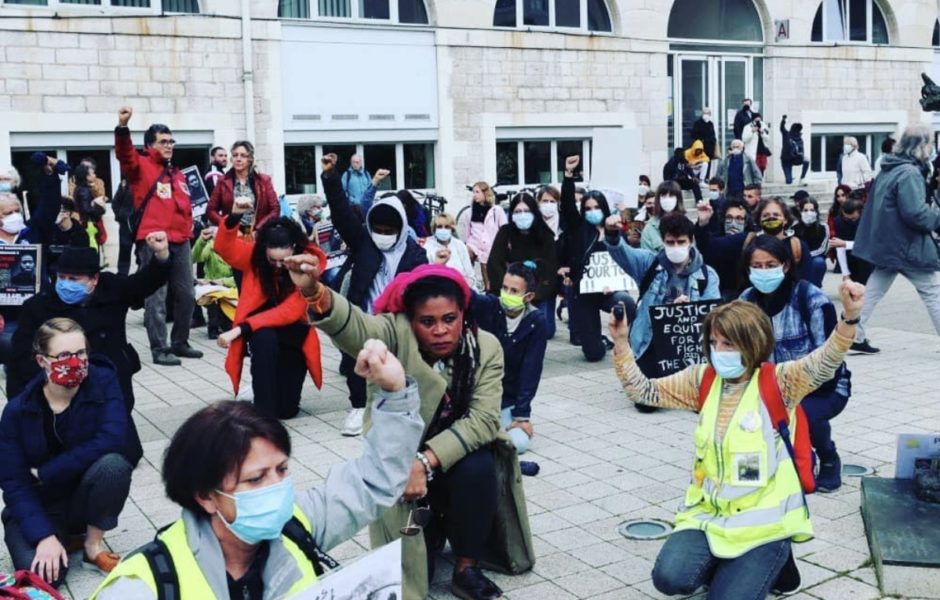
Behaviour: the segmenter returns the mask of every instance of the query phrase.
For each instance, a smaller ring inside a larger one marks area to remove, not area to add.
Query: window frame
[[[826,170],[827,148],[826,138],[833,137],[843,138],[847,136],[856,137],[859,141],[859,145],[866,150],[865,154],[873,169],[877,160],[881,155],[880,143],[883,138],[895,134],[896,124],[880,123],[858,123],[860,124],[832,125],[816,125],[811,129],[808,141],[808,145],[810,157],[810,173],[818,174],[823,176],[836,174],[836,169]],[[819,138],[819,149],[818,154],[813,151],[815,138]],[[816,158],[819,162],[820,169],[815,169],[813,165]]]
[[[163,0],[150,0],[151,7],[133,7],[121,6],[112,4],[113,0],[100,0],[100,4],[75,4],[60,0],[46,0],[44,5],[14,3],[9,0],[0,0],[0,8],[14,8],[24,10],[37,10],[55,12],[65,10],[78,13],[85,12],[97,12],[114,10],[124,14],[153,15],[169,14],[176,15],[192,15],[203,14],[200,0],[196,0],[197,6],[197,12],[193,13],[185,12],[166,11],[163,6]]]
[[[873,46],[890,46],[892,42],[890,29],[884,10],[877,0],[866,0],[867,7],[866,40],[851,40],[851,0],[841,0],[845,6],[845,12],[842,25],[843,38],[839,40],[825,39],[826,29],[826,21],[825,0],[821,0],[811,24],[811,34],[810,43],[814,44],[829,45],[833,44],[846,45]],[[887,42],[873,42],[875,13],[876,9],[884,23]],[[815,21],[817,15],[820,16],[821,39],[817,40],[813,39],[812,25]]]
[[[435,192],[438,184],[438,150],[438,140],[407,140],[398,141],[346,142],[342,141],[286,143],[283,145],[285,157],[285,195],[292,196],[305,193],[322,194],[322,190],[320,186],[320,178],[322,174],[322,167],[321,162],[324,146],[356,146],[355,154],[364,156],[364,150],[366,146],[382,145],[395,145],[395,163],[393,173],[387,180],[391,190],[408,189],[424,193]],[[314,179],[315,192],[286,192],[287,174],[286,156],[288,147],[313,147],[315,168]],[[433,187],[415,188],[405,188],[405,166],[404,145],[429,145],[433,154],[434,172],[434,183]],[[372,166],[364,165],[373,175],[379,167]],[[383,188],[380,192],[387,191]]]
[[[422,2],[428,19],[428,23],[413,23],[400,21],[399,12],[399,0],[389,0],[389,19],[371,18],[365,18],[360,15],[360,0],[349,0],[351,17],[320,16],[318,0],[307,0],[309,17],[283,17],[279,16],[276,18],[297,21],[309,21],[313,20],[330,23],[346,23],[386,25],[390,24],[411,27],[427,27],[431,25],[431,13],[426,0],[417,0]]]
[[[582,145],[581,161],[582,181],[590,181],[591,154],[593,137],[589,135],[561,135],[550,137],[542,135],[524,136],[510,135],[498,136],[494,139],[493,152],[497,159],[494,163],[498,164],[497,145],[516,142],[517,164],[517,183],[494,184],[494,189],[517,189],[527,187],[536,187],[544,185],[553,185],[560,186],[562,181],[556,179],[559,172],[564,171],[563,166],[558,164],[558,141],[580,141]],[[551,182],[525,182],[525,144],[531,142],[550,142],[550,164]],[[494,177],[493,181],[498,183],[498,172]]]
[[[611,27],[611,31],[589,29],[588,14],[588,0],[579,0],[579,27],[561,26],[556,25],[556,13],[555,8],[556,0],[548,0],[548,8],[549,22],[548,26],[538,25],[528,25],[524,23],[524,2],[520,0],[514,0],[516,19],[516,26],[492,25],[495,30],[530,30],[536,32],[578,33],[596,35],[615,35],[615,22],[611,12],[609,0],[601,0],[606,11]],[[494,6],[494,17],[495,15],[495,4]]]

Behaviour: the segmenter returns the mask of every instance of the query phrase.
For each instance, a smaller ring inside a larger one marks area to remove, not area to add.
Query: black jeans
[[[781,160],[786,183],[791,184],[793,180],[792,170],[794,166],[800,166],[798,165],[784,163]],[[804,160],[802,164],[802,169],[800,177],[800,181],[801,180],[805,179],[810,165],[809,161]]]
[[[134,244],[133,236],[127,219],[118,219],[119,233],[119,254],[117,266],[117,272],[121,275],[128,275],[130,271]]]
[[[152,351],[167,350],[167,316],[166,297],[168,288],[172,287],[174,296],[173,307],[173,325],[170,336],[172,346],[182,346],[188,344],[191,321],[195,304],[191,249],[188,243],[170,243],[170,273],[168,282],[145,300],[145,312],[144,321]],[[153,252],[145,242],[138,242],[137,253],[138,264],[146,264],[153,259]]]
[[[569,311],[572,328],[580,336],[582,351],[587,361],[592,362],[600,361],[605,356],[607,349],[601,337],[602,333],[600,311],[609,312],[616,303],[623,302],[626,310],[626,318],[630,324],[634,321],[636,314],[636,303],[627,292],[619,291],[609,295],[595,293],[573,296]]]
[[[105,531],[112,530],[117,527],[118,519],[128,496],[131,479],[132,468],[125,458],[118,454],[108,454],[101,457],[89,467],[70,496],[44,505],[46,513],[56,528],[55,534],[65,546],[68,534],[84,534],[87,526],[93,526]],[[12,518],[8,507],[2,513],[5,541],[15,569],[30,569],[37,548],[25,538],[18,522]],[[60,578],[52,584],[57,587],[65,578],[68,569],[62,565],[59,570]]]
[[[295,417],[298,413],[302,387],[307,371],[306,362],[302,347],[309,329],[309,325],[299,323],[277,328],[263,328],[252,332],[247,340],[251,354],[251,369],[254,404],[259,410],[269,415],[283,419]]]
[[[486,544],[492,530],[497,508],[496,467],[493,451],[486,445],[467,455],[445,472],[438,472],[433,481],[429,483],[427,501],[436,515],[443,516],[445,533],[456,556],[478,560],[484,556]],[[430,542],[428,546],[430,553],[432,546]]]
[[[367,399],[367,390],[366,381],[361,377],[355,374],[354,369],[356,363],[356,359],[342,352],[339,373],[345,376],[349,393],[349,398],[352,408],[365,408]]]

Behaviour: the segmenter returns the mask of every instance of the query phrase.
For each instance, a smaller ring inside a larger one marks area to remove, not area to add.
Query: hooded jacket
[[[156,189],[149,200],[136,233],[135,241],[144,240],[148,234],[158,231],[165,231],[170,243],[188,243],[192,236],[193,224],[191,199],[186,179],[180,170],[172,165],[164,175],[167,165],[156,149],[151,148],[144,152],[138,152],[132,141],[130,131],[127,127],[118,126],[115,130],[115,152],[132,193],[134,209],[139,209],[152,187],[157,183]]]
[[[884,156],[881,165],[881,173],[874,183],[858,225],[853,252],[854,256],[862,259],[878,267],[895,270],[907,269],[925,271],[940,271],[940,258],[932,233],[940,228],[940,208],[935,204],[926,202],[926,184],[923,166],[911,157],[891,154]]]
[[[365,311],[371,312],[371,304],[389,282],[399,273],[407,272],[422,264],[428,264],[426,253],[417,243],[409,238],[407,231],[407,217],[399,199],[393,195],[378,201],[368,210],[365,225],[352,209],[338,175],[334,172],[326,172],[321,176],[334,227],[349,249],[351,267],[337,279],[341,282],[348,271],[349,277],[349,289],[346,295],[350,302]],[[394,246],[389,250],[383,252],[374,244],[369,224],[372,213],[378,206],[389,206],[401,216],[401,230]]]

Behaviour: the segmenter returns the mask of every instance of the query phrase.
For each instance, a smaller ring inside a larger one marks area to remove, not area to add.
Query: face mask
[[[0,181],[0,193],[7,193],[12,192],[12,185],[10,182],[6,181],[2,181],[1,183]]]
[[[814,211],[801,212],[801,218],[802,222],[806,225],[811,225],[817,222],[819,215]]]
[[[398,235],[390,234],[384,234],[372,233],[371,237],[376,246],[383,252],[389,250],[394,246],[398,239]]]
[[[663,211],[666,213],[672,212],[676,207],[678,202],[676,196],[660,196],[660,205]]]
[[[708,192],[708,196],[710,200],[718,200],[720,197],[720,191],[715,190],[711,190]]]
[[[266,540],[273,540],[279,537],[284,526],[290,519],[293,512],[294,492],[291,477],[287,477],[283,481],[257,490],[237,492],[233,495],[226,494],[217,490],[219,494],[235,500],[236,518],[232,523],[227,523],[220,511],[216,513],[225,526],[238,538],[248,544],[254,545]]]
[[[847,144],[843,146],[843,151],[845,155],[847,155],[851,154],[854,149],[855,148],[851,145]]]
[[[602,210],[598,209],[592,209],[585,211],[584,216],[585,220],[592,225],[596,226],[600,224],[603,220],[603,214]]]
[[[645,196],[650,190],[649,186],[640,184],[638,188],[638,196]]]
[[[703,121],[707,123],[711,122],[712,117],[708,114],[704,114],[702,117]]]
[[[742,149],[738,148],[731,148],[730,150],[730,154],[735,155],[740,155],[742,151]]]
[[[769,218],[761,220],[761,227],[764,232],[769,235],[775,235],[782,231],[785,223],[782,219],[774,218]]]
[[[728,234],[733,234],[743,232],[745,228],[745,223],[743,222],[734,221],[733,219],[727,219],[725,222],[725,232]]]
[[[90,294],[88,285],[80,282],[61,279],[56,280],[55,290],[60,299],[67,304],[74,305],[83,302]]]
[[[524,212],[520,213],[512,213],[512,221],[519,230],[526,231],[530,229],[534,221],[534,215],[530,212]]]
[[[25,227],[25,222],[22,214],[17,212],[18,213],[13,213],[3,218],[1,228],[7,233],[14,235],[20,233]]]
[[[503,309],[508,312],[515,313],[522,309],[525,305],[524,297],[513,295],[505,291],[500,291],[500,303]]]
[[[443,227],[435,230],[435,237],[439,242],[446,243],[450,242],[452,238],[452,232],[449,228]]]
[[[690,246],[685,245],[683,246],[666,246],[664,249],[667,259],[673,264],[679,265],[687,261],[690,253]]]
[[[312,218],[317,221],[322,220],[324,215],[323,210],[317,210],[313,212]]]
[[[88,372],[88,360],[75,356],[71,356],[67,358],[54,360],[49,363],[48,379],[53,383],[69,388],[73,388],[77,387],[86,379]]]
[[[540,210],[543,216],[547,218],[552,218],[558,214],[558,208],[556,203],[550,202],[540,203]]]
[[[734,379],[743,375],[745,371],[745,367],[742,361],[740,352],[732,351],[718,352],[712,345],[711,354],[711,364],[719,376],[724,379]]]
[[[770,294],[777,290],[784,280],[785,274],[782,266],[765,269],[759,269],[751,268],[749,271],[749,280],[756,289],[762,293],[766,294]]]

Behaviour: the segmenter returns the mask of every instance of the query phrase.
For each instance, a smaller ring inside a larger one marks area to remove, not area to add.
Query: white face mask
[[[711,118],[711,114],[703,114],[702,117],[703,121],[707,123],[711,122],[712,116]]]
[[[665,246],[664,250],[667,258],[672,264],[678,265],[687,261],[690,253],[690,246],[686,245],[681,246]]]
[[[675,196],[668,195],[660,196],[660,205],[665,214],[673,211],[676,207],[678,202]]]
[[[556,203],[550,202],[544,202],[539,204],[540,211],[544,217],[552,218],[558,214],[558,208]]]
[[[817,223],[818,214],[814,211],[801,212],[801,218],[802,222],[806,225],[811,225]]]
[[[642,184],[638,186],[638,196],[645,196],[650,190],[649,186],[645,185],[646,184]]]
[[[737,155],[741,154],[742,150],[741,148],[734,147],[730,149],[730,154],[735,155]]]
[[[855,147],[849,144],[845,144],[843,147],[844,154],[847,155],[851,154]]]
[[[16,212],[8,215],[2,219],[2,226],[0,226],[5,232],[14,235],[20,233],[25,227],[25,222],[22,213]]]
[[[398,235],[390,234],[386,235],[384,234],[372,233],[371,237],[376,246],[383,252],[389,250],[394,246],[398,239]]]

